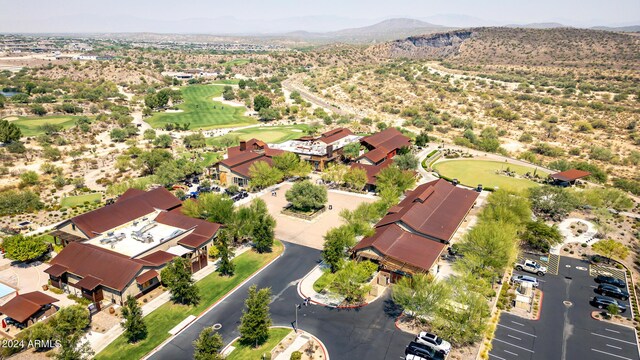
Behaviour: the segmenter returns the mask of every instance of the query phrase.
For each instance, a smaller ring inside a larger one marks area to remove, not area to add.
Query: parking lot
[[[492,344],[490,359],[505,360],[551,360],[555,359],[570,360],[610,359],[635,360],[640,359],[635,333],[633,329],[591,319],[591,313],[597,309],[588,302],[596,294],[594,290],[597,286],[593,276],[602,271],[602,268],[591,268],[587,262],[576,259],[562,257],[559,262],[558,275],[549,274],[540,278],[540,288],[544,294],[540,319],[536,321],[526,319],[506,313],[502,313]],[[620,315],[631,317],[631,311],[628,300],[624,303],[630,309]],[[616,276],[620,274],[610,274]]]

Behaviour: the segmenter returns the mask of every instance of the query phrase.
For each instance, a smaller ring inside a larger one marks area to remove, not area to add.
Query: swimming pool
[[[17,290],[5,284],[0,282],[0,298],[4,297],[15,292]]]

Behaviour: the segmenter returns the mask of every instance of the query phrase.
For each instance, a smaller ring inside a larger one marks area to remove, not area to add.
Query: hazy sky
[[[5,0],[0,0],[0,31],[8,31],[1,23],[13,24],[17,21],[40,31],[48,25],[43,20],[87,15],[100,17],[123,16],[166,21],[230,16],[240,19],[266,20],[306,16],[335,16],[358,19],[377,19],[395,17],[427,18],[434,15],[451,14],[471,16],[500,24],[512,23],[557,22],[573,25],[599,25],[640,24],[640,0],[430,0],[209,0]]]

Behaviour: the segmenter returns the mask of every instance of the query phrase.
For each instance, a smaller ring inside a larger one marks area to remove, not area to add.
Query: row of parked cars
[[[451,344],[435,334],[428,332],[420,332],[412,342],[405,348],[405,360],[444,360],[451,350]]]
[[[629,293],[625,290],[626,286],[625,281],[609,276],[603,275],[599,275],[594,279],[600,285],[594,290],[598,295],[593,297],[590,301],[592,305],[600,309],[605,309],[612,305],[616,305],[620,313],[626,312],[627,308],[626,306],[618,300],[626,301],[629,297]]]

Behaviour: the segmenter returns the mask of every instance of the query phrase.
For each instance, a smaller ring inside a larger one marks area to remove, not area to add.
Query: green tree
[[[196,218],[206,219],[212,222],[223,224],[227,224],[231,222],[234,212],[234,202],[227,195],[211,193],[206,193],[201,195],[197,201],[190,199],[183,202],[182,211],[185,215]]]
[[[162,282],[168,287],[171,293],[171,299],[175,302],[187,305],[197,305],[200,300],[199,288],[195,285],[190,268],[190,261],[181,257],[175,257],[161,272]]]
[[[156,137],[156,131],[153,129],[146,129],[143,134],[143,138],[146,140],[154,140]]]
[[[41,116],[42,116],[48,113],[45,107],[39,104],[35,104],[31,106],[31,111],[34,115]]]
[[[308,175],[311,171],[311,166],[307,161],[301,160],[297,154],[289,152],[285,152],[272,158],[274,167],[282,172],[283,176],[286,178],[294,177],[295,176],[300,177],[304,177]]]
[[[271,121],[276,120],[281,118],[281,115],[279,110],[275,108],[263,108],[258,111],[260,119],[266,121]]]
[[[21,235],[13,235],[5,238],[2,242],[2,247],[5,252],[5,256],[10,259],[22,262],[34,260],[40,258],[49,251],[49,244],[41,237],[25,237]]]
[[[36,211],[42,209],[44,205],[37,194],[29,190],[23,191],[8,190],[0,192],[0,216],[10,215]]]
[[[60,346],[58,351],[55,356],[58,360],[74,360],[89,359],[94,355],[88,342],[82,341],[83,331],[89,325],[90,321],[89,311],[83,305],[74,305],[62,308],[47,322],[53,330],[53,334],[52,339],[60,341]]]
[[[62,154],[60,150],[56,147],[48,145],[43,147],[43,150],[42,155],[47,159],[53,161],[57,161],[61,159],[62,158]]]
[[[362,190],[367,183],[368,179],[366,170],[356,167],[350,168],[344,175],[343,178],[344,183],[350,188],[356,190]]]
[[[354,159],[358,157],[360,154],[361,144],[358,142],[354,142],[343,147],[343,152],[344,156],[350,159]]]
[[[623,244],[615,240],[611,239],[607,239],[605,240],[601,240],[592,245],[592,249],[597,253],[605,257],[610,261],[610,259],[617,259],[623,262],[627,257],[629,253],[629,248]]]
[[[563,237],[556,226],[549,226],[543,221],[540,220],[536,221],[531,221],[526,224],[525,231],[521,234],[521,239],[527,243],[533,248],[545,252],[549,251],[550,247],[562,243]]]
[[[257,252],[262,253],[267,252],[271,252],[275,238],[275,229],[276,221],[269,213],[265,201],[261,199],[254,199],[249,207],[253,216],[252,223],[251,236]]]
[[[259,112],[260,110],[264,108],[269,108],[272,104],[272,100],[267,97],[263,95],[258,95],[254,98],[253,102],[254,110]]]
[[[222,336],[210,327],[205,327],[200,333],[197,339],[193,342],[194,350],[194,360],[223,360],[224,358],[220,352],[224,346]]]
[[[371,286],[367,284],[373,274],[377,269],[377,265],[369,261],[353,261],[348,261],[334,274],[330,289],[335,292],[345,297],[345,300],[349,303],[354,303],[361,302],[366,294],[371,290]]]
[[[201,148],[206,146],[206,140],[203,134],[201,133],[197,133],[195,134],[188,135],[183,138],[184,147],[188,148]]]
[[[382,191],[384,189],[394,189],[398,196],[414,186],[416,181],[415,176],[412,171],[402,171],[395,165],[391,165],[381,170],[378,174],[376,178],[377,187],[378,191]]]
[[[21,174],[20,175],[20,186],[23,187],[37,185],[39,182],[39,175],[34,171],[26,171]]]
[[[18,126],[13,123],[6,120],[0,120],[0,143],[9,143],[17,141],[21,138],[22,134]]]
[[[340,184],[343,183],[343,178],[347,171],[348,171],[349,167],[343,164],[333,163],[325,168],[321,175],[322,180],[327,183],[336,183]]]
[[[341,268],[344,261],[347,257],[347,250],[356,244],[356,242],[354,230],[348,225],[341,225],[343,226],[336,227],[328,231],[324,236],[324,240],[322,255],[323,261],[330,266],[331,271],[335,273],[337,271]]]
[[[235,269],[235,265],[232,260],[233,253],[230,248],[230,236],[227,229],[222,229],[219,233],[216,240],[216,246],[218,250],[218,254],[220,261],[217,271],[221,274],[227,276],[233,276]]]
[[[527,198],[501,189],[492,193],[488,198],[485,208],[481,214],[482,219],[492,221],[499,221],[513,224],[519,227],[530,221],[531,217],[531,206]]]
[[[166,134],[162,134],[158,136],[153,140],[153,145],[160,148],[167,148],[171,147],[173,140],[170,135]]]
[[[425,146],[428,142],[429,144],[430,139],[427,133],[425,132],[421,132],[420,134],[416,136],[415,143],[416,146]]]
[[[249,174],[251,178],[250,183],[252,187],[258,189],[262,189],[278,183],[282,180],[283,176],[282,172],[275,167],[272,166],[265,161],[257,161],[250,165]]]
[[[425,274],[416,274],[411,277],[402,277],[397,283],[392,286],[392,297],[394,302],[403,307],[404,311],[415,317],[431,318],[448,299],[450,295],[450,289],[444,282],[436,281],[431,275]]]
[[[172,155],[169,151],[162,149],[151,149],[153,150],[143,152],[138,156],[137,161],[138,164],[144,166],[144,172],[147,174],[154,174],[157,168],[162,164],[173,159]]]
[[[111,130],[110,135],[111,140],[115,142],[123,142],[127,137],[127,132],[124,130],[119,128],[115,128]]]
[[[492,277],[502,273],[507,266],[516,259],[518,247],[517,246],[517,228],[515,224],[493,221],[482,221],[477,224],[467,233],[459,243],[459,250],[465,257],[456,262],[456,266],[460,269],[486,277]]]
[[[249,289],[247,298],[245,302],[245,307],[241,319],[241,323],[238,329],[240,333],[240,341],[244,344],[253,346],[257,346],[261,345],[267,341],[269,336],[269,328],[272,323],[269,312],[269,306],[271,294],[270,288],[263,288],[258,290],[256,285],[252,285]]]
[[[155,176],[156,182],[164,186],[169,186],[173,184],[184,178],[185,174],[182,168],[180,168],[176,161],[168,161],[163,163],[157,168],[155,172]]]
[[[620,311],[618,305],[614,304],[609,304],[606,309],[607,309],[607,312],[612,316],[614,316],[619,315]]]
[[[328,197],[326,188],[321,185],[315,185],[308,180],[296,183],[286,192],[285,196],[286,200],[291,203],[293,208],[298,211],[307,212],[322,208],[327,201]]]
[[[418,158],[414,155],[410,153],[405,153],[407,154],[398,155],[393,158],[394,162],[398,167],[399,169],[404,170],[415,170],[418,166],[418,162],[419,164]]]
[[[453,293],[451,297],[452,301],[446,302],[439,310],[434,320],[431,325],[434,332],[456,345],[461,345],[472,344],[483,337],[487,327],[489,317],[491,312],[486,298],[479,294],[462,288],[452,287]]]
[[[577,200],[573,194],[567,189],[559,187],[545,185],[545,186],[531,188],[529,191],[529,196],[531,203],[533,212],[538,216],[549,218],[555,220],[560,220],[564,218],[573,210],[577,207]]]
[[[124,336],[130,344],[146,338],[148,332],[143,317],[141,308],[134,296],[128,295],[124,305],[122,308],[122,315],[125,321],[120,324],[124,329]]]

